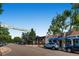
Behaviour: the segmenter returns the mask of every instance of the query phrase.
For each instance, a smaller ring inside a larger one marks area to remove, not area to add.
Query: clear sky
[[[28,3],[30,4],[26,3],[25,4],[23,3],[7,3],[9,4],[5,3],[7,4],[3,4],[3,7],[4,11],[2,15],[0,15],[0,21],[1,21],[8,24],[8,25],[12,25],[16,27],[24,29],[28,29],[28,30],[32,28],[34,28],[34,30],[35,30],[37,35],[42,36],[46,35],[47,32],[50,24],[51,24],[52,18],[58,14],[61,13],[66,9],[70,9],[71,8],[71,4],[66,3],[68,4],[65,3],[61,4],[63,3],[58,4],[60,3],[50,3],[52,4],[48,3],[50,4],[44,3],[40,4],[42,3],[38,4],[40,3],[33,4],[35,3]],[[9,30],[11,35],[14,37],[15,36],[21,36],[21,31],[11,30]]]

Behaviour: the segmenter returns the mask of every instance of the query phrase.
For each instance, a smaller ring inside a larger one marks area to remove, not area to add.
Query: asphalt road
[[[12,44],[8,44],[7,47],[9,47],[12,51],[4,55],[5,56],[79,56],[79,54],[71,53],[60,51],[47,49],[37,47],[27,46],[29,45],[25,46],[27,45],[22,45]]]

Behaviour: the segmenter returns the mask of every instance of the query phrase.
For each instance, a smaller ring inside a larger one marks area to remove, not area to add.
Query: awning
[[[59,40],[66,40],[64,39],[66,38],[63,37],[59,38]]]
[[[62,40],[66,39],[62,37],[60,38],[50,38],[47,40]]]
[[[69,40],[75,39],[79,40],[79,37],[66,37],[66,39],[71,39]]]

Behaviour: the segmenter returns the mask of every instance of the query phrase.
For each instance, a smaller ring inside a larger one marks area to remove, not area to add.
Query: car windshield
[[[78,35],[77,37],[79,37]]]
[[[56,44],[54,43],[47,43],[50,44]]]

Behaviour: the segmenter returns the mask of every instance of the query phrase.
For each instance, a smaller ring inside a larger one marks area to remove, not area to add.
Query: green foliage
[[[64,10],[62,14],[58,14],[56,15],[58,16],[54,17],[48,30],[48,32],[54,34],[63,33],[64,31],[64,30],[72,31],[72,29],[74,29],[79,30],[79,3],[73,3],[72,6],[71,10]],[[67,18],[70,18],[70,20],[69,24],[68,24],[65,22],[69,19]],[[68,27],[70,27],[69,30],[68,29]]]
[[[7,28],[0,27],[0,41],[5,41],[9,43],[11,40],[11,35],[10,37],[9,32]]]
[[[26,39],[24,40],[28,39],[29,33],[31,32],[26,32],[28,33],[22,33],[22,39]]]
[[[64,10],[63,15],[63,17],[69,17],[71,15],[71,11],[69,10]]]
[[[0,3],[0,9],[2,7],[2,3]]]
[[[0,35],[0,41],[4,41],[9,42],[11,41],[11,36],[4,35]]]
[[[54,17],[48,30],[48,31],[53,33],[54,34],[63,33],[63,31],[67,29],[68,26],[66,22],[67,17],[69,17],[70,13],[68,10],[65,10],[62,14],[58,14],[55,18]]]
[[[76,23],[79,23],[79,14],[76,15],[76,21],[75,19]]]
[[[36,34],[34,30],[33,29],[32,27],[30,34],[29,32],[29,36],[33,39],[31,40],[35,40],[36,36]]]
[[[0,27],[0,34],[9,35],[9,32],[7,28]]]
[[[79,8],[79,3],[72,3],[72,9],[74,9]]]
[[[2,7],[2,3],[0,3],[0,13],[1,15],[3,11]]]
[[[72,20],[71,25],[74,27],[71,29],[79,30],[79,3],[73,3],[72,6],[71,12],[72,10],[71,18],[71,22]]]
[[[4,41],[9,43],[10,41],[11,43],[11,35],[10,37],[9,32],[7,28],[5,28],[1,27],[1,23],[0,26],[0,41]],[[1,15],[3,11],[2,7],[2,3],[0,3],[0,13]]]
[[[19,42],[23,40],[19,37],[14,37],[13,41],[14,39],[14,42]]]
[[[22,39],[24,39],[24,41],[28,44],[33,44],[33,42],[34,42],[36,38],[36,34],[34,30],[33,31],[33,27],[30,32],[24,33],[22,33]]]

